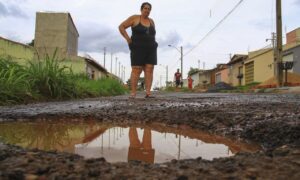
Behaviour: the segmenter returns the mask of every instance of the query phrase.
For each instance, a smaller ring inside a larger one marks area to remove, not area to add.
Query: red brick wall
[[[293,43],[297,41],[297,37],[296,30],[295,30],[293,31],[292,31],[288,33],[287,33],[286,37],[287,35],[287,40],[286,44],[288,44]]]

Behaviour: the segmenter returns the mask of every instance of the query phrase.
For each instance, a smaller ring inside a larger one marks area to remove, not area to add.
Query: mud
[[[54,102],[4,107],[0,107],[0,121],[5,122],[44,120],[50,122],[56,119],[65,119],[74,123],[91,119],[104,123],[143,124],[163,123],[171,127],[177,127],[188,126],[198,130],[213,134],[246,141],[253,141],[261,145],[263,150],[253,153],[239,153],[233,157],[219,158],[210,161],[199,158],[187,160],[173,160],[169,162],[160,164],[150,164],[133,161],[126,163],[109,163],[103,158],[84,160],[81,156],[65,153],[60,153],[55,151],[47,152],[34,149],[26,149],[1,143],[0,148],[0,179],[107,179],[127,179],[131,178],[140,179],[231,179],[300,179],[300,94],[211,94],[157,93],[153,99],[144,99],[141,94],[136,100],[130,100],[125,96],[106,98],[91,99],[63,102]]]

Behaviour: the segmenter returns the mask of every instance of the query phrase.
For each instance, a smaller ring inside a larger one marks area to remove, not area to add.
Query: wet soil
[[[89,99],[63,102],[54,102],[4,107],[0,107],[0,121],[4,122],[27,121],[52,121],[65,118],[73,123],[91,119],[104,123],[143,124],[162,123],[172,127],[188,126],[202,131],[235,139],[241,139],[247,141],[253,141],[260,144],[264,150],[253,153],[239,153],[233,157],[219,158],[210,161],[199,158],[179,161],[175,160],[160,164],[150,164],[134,161],[127,163],[109,163],[103,158],[85,160],[81,156],[53,151],[47,152],[34,149],[25,149],[11,145],[0,143],[0,179],[130,179],[242,179],[300,179],[300,94],[210,94],[158,93],[154,99],[144,99],[141,94],[137,99],[130,100],[125,96],[106,98]]]

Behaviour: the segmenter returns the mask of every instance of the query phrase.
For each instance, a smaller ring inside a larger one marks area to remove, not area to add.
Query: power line
[[[226,14],[215,26],[215,27],[208,32],[194,47],[187,51],[184,55],[185,56],[191,52],[197,47],[199,46],[202,41],[206,39],[209,35],[227,19],[229,15],[231,15],[244,0],[240,0],[233,8],[233,9]]]
[[[192,38],[194,38],[194,36],[197,32],[198,34],[198,30],[203,24],[208,22],[208,20],[203,18],[199,24],[198,24],[194,30],[190,35],[188,39],[189,42]],[[209,10],[210,10],[209,13],[209,20],[211,19],[212,15],[212,11],[216,6],[218,0],[215,0],[213,5],[212,6]]]
[[[170,72],[174,70],[175,68],[178,69],[178,67],[176,67],[180,61],[180,58],[177,62],[176,60],[176,64],[175,62],[174,64],[169,66],[169,70]]]
[[[274,16],[275,18],[274,13],[275,1],[273,0],[271,0],[271,32],[274,32],[275,27],[274,24],[275,19]]]

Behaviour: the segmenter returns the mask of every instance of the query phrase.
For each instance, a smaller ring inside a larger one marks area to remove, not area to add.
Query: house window
[[[292,52],[291,54],[290,54],[283,56],[283,57],[282,61],[285,62],[289,62],[290,60],[290,62],[294,60],[294,57]],[[292,69],[288,70],[288,72],[293,72],[293,67]]]
[[[216,76],[216,83],[222,82],[221,81],[221,73],[217,73]]]
[[[239,75],[243,73],[243,67],[241,65],[238,69],[238,73]]]
[[[91,78],[94,79],[95,79],[95,72],[96,71],[92,70]]]

